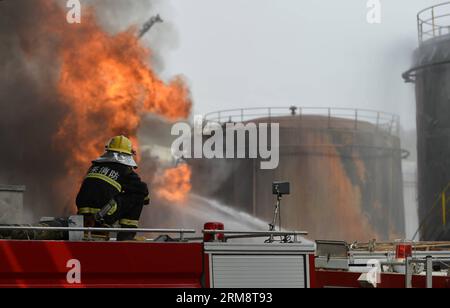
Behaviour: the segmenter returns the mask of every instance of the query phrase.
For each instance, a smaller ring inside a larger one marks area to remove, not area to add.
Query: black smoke
[[[53,146],[52,139],[65,112],[59,103],[56,88],[58,73],[57,55],[53,44],[51,35],[42,31],[36,25],[44,23],[48,10],[40,6],[41,1],[17,0],[5,0],[0,3],[0,108],[1,112],[0,129],[0,184],[19,185],[26,185],[25,205],[28,212],[34,216],[62,214],[68,206],[68,200],[64,200],[58,192],[54,184],[64,180],[63,175],[65,170],[63,154],[58,152]]]

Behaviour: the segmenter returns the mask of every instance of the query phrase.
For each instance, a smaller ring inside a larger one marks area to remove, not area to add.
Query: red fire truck
[[[67,287],[74,288],[97,287],[130,287],[149,288],[160,287],[183,288],[306,288],[347,287],[351,288],[370,287],[438,287],[443,288],[450,287],[450,278],[447,264],[450,260],[450,251],[435,248],[446,244],[428,243],[399,243],[392,245],[372,243],[372,247],[361,245],[349,245],[344,242],[322,241],[312,242],[305,239],[306,232],[260,232],[224,230],[223,223],[208,223],[202,232],[203,236],[195,237],[195,230],[177,229],[137,229],[139,233],[158,234],[157,238],[131,242],[117,242],[112,239],[99,241],[90,235],[96,232],[109,232],[128,231],[123,229],[98,229],[80,227],[58,228],[18,226],[1,226],[0,230],[13,229],[32,232],[47,230],[69,232],[69,241],[35,240],[0,240],[0,287]]]

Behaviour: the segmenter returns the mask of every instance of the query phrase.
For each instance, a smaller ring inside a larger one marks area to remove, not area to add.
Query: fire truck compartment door
[[[307,284],[305,255],[212,255],[212,288],[306,288]]]

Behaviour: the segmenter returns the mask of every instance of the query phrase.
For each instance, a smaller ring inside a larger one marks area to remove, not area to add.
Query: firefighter
[[[88,170],[76,199],[76,203],[79,215],[83,215],[85,219],[85,226],[90,227],[108,227],[113,225],[118,222],[122,228],[138,228],[138,224],[143,206],[149,203],[149,193],[147,185],[143,182],[135,171],[137,165],[133,157],[135,153],[132,146],[132,142],[124,136],[116,136],[110,140],[106,147],[105,153],[100,157],[92,162],[92,166]],[[117,240],[122,241],[129,240],[133,240],[136,234],[135,232],[120,232],[117,236]]]

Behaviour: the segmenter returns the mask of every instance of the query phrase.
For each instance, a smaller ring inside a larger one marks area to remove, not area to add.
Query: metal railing
[[[394,251],[372,252],[368,253],[367,251],[352,251],[348,253],[351,261],[349,265],[358,268],[362,265],[367,265],[369,260],[377,260],[380,267],[381,273],[403,273],[405,278],[405,288],[412,288],[413,275],[426,275],[426,288],[433,288],[433,277],[443,276],[447,271],[447,275],[450,275],[449,271],[450,265],[450,252],[447,250],[439,250],[438,244],[435,250],[425,251],[414,251],[412,256],[402,259],[396,259]],[[432,266],[437,264],[443,266],[436,270]],[[448,247],[450,243],[447,243],[446,247]],[[404,268],[394,268],[399,266]],[[419,243],[415,243],[413,246],[417,245]]]
[[[101,228],[79,227],[56,227],[34,226],[0,226],[0,231],[49,231],[84,232],[88,234],[88,238],[91,238],[92,233],[99,232],[127,232],[148,233],[179,234],[180,240],[184,240],[186,234],[194,234],[197,232],[192,229],[157,229],[135,228]]]
[[[424,268],[426,275],[426,288],[433,288],[433,271],[434,273],[433,266],[435,264],[443,264],[448,266],[450,259],[448,258],[436,258],[432,256],[427,256],[423,258],[415,258],[409,257],[402,261],[386,261],[380,262],[380,265],[385,266],[405,266],[405,288],[413,288],[412,281],[413,275],[416,274],[413,265],[424,264]]]
[[[450,34],[450,2],[446,2],[436,5],[432,6],[421,11],[417,15],[417,22],[419,43],[421,44],[427,40],[437,37]]]
[[[352,126],[357,131],[361,122],[366,122],[372,124],[376,130],[383,131],[398,136],[400,128],[400,117],[394,114],[366,109],[339,108],[325,107],[303,107],[292,106],[288,107],[266,107],[246,108],[225,110],[213,112],[204,115],[205,122],[217,122],[221,124],[228,123],[245,122],[265,117],[269,118],[288,116],[296,116],[301,118],[304,116],[320,116],[327,119],[329,128],[333,128],[333,121],[336,119],[346,119],[354,122]]]
[[[223,230],[204,230],[202,231],[204,234],[217,235],[223,235],[226,240],[231,239],[241,239],[250,238],[267,237],[272,236],[289,237],[293,236],[293,242],[298,243],[299,241],[298,236],[305,236],[309,233],[305,231],[245,231]]]
[[[80,227],[57,227],[35,226],[16,226],[12,225],[10,226],[0,226],[0,231],[48,231],[71,232],[84,232],[88,235],[87,239],[91,239],[92,233],[101,232],[130,232],[145,233],[168,234],[179,234],[179,240],[200,240],[204,237],[197,237],[187,238],[185,234],[195,234],[197,230],[191,229],[157,229],[135,228],[102,228]],[[294,242],[298,242],[298,236],[305,236],[309,233],[305,231],[245,231],[223,230],[202,230],[202,234],[210,234],[212,235],[223,234],[226,239],[234,239],[255,238],[271,236],[290,236],[294,237]]]

